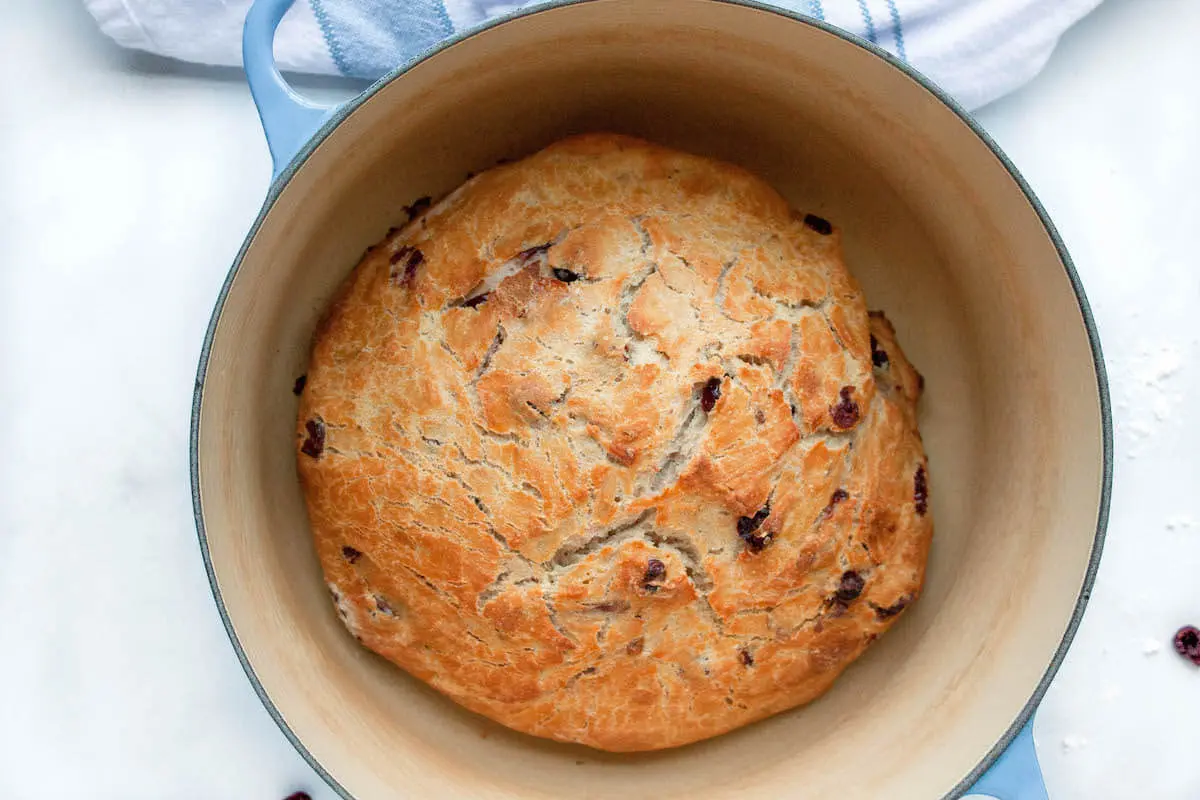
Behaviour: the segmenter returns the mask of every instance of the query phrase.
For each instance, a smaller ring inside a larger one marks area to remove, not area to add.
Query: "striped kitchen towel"
[[[1100,0],[774,0],[773,5],[832,23],[881,46],[929,76],[967,108],[977,108],[1025,83],[1040,71],[1063,32],[1099,4]],[[440,40],[531,3],[502,3],[491,0],[297,0],[279,28],[275,49],[281,69],[374,78],[430,48]],[[122,45],[194,62],[229,65],[240,64],[240,28],[251,0],[83,0],[104,31]]]

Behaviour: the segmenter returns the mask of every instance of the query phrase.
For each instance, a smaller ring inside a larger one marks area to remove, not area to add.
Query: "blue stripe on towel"
[[[903,35],[902,20],[897,6],[895,0],[887,0],[889,10],[893,25],[893,32],[897,50],[897,53],[901,59],[907,61],[907,58]]]
[[[824,12],[821,0],[811,0],[812,15],[816,18],[823,21],[825,20]]]
[[[868,40],[873,43],[878,44],[878,38],[876,29],[869,9],[866,0],[858,0],[858,4],[862,15]]]
[[[344,75],[365,78],[374,78],[421,53],[453,34],[453,27],[442,0],[309,0],[336,66]]]

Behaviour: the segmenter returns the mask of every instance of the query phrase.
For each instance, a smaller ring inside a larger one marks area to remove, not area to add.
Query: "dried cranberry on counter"
[[[1200,629],[1190,625],[1179,628],[1174,638],[1174,647],[1179,654],[1200,667]]]

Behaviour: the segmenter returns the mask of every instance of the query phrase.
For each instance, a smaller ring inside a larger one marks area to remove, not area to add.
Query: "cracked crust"
[[[339,615],[361,642],[469,708],[519,731],[614,751],[650,750],[693,743],[818,697],[919,593],[931,536],[925,458],[914,415],[922,384],[881,313],[868,314],[862,292],[842,264],[839,234],[822,219],[797,214],[765,183],[738,168],[622,137],[595,134],[564,140],[524,160],[480,174],[367,252],[318,329],[297,426],[297,458],[317,547]]]

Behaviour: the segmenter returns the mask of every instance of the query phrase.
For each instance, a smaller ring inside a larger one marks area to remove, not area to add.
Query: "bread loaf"
[[[624,137],[596,134],[567,139],[521,161],[482,172],[436,204],[415,208],[413,218],[365,254],[318,328],[297,421],[297,459],[316,545],[340,617],[360,642],[470,709],[521,732],[613,751],[665,749],[715,735],[814,699],[918,596],[932,534],[926,461],[914,411],[924,382],[906,359],[886,318],[868,311],[862,292],[843,264],[838,230],[822,217],[795,211],[765,182],[736,167]]]

